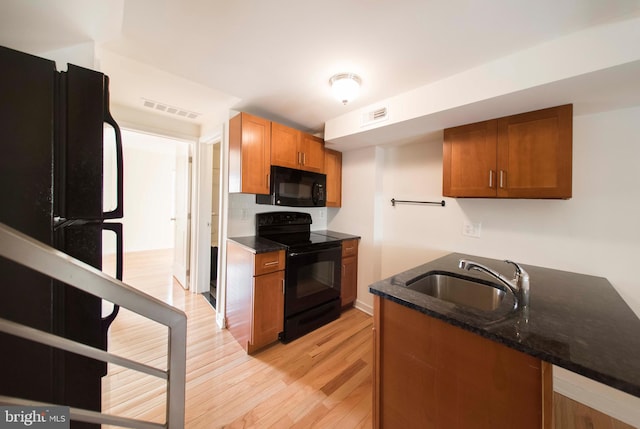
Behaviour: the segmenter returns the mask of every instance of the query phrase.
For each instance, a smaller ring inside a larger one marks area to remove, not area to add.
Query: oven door
[[[341,245],[333,243],[329,246],[313,246],[305,250],[293,250],[288,253],[286,264],[285,297],[285,317],[289,317],[340,297],[341,269]]]

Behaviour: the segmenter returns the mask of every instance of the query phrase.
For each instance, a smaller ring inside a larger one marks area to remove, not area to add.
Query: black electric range
[[[298,212],[269,212],[256,214],[256,235],[286,246],[285,291],[285,308],[283,332],[280,339],[284,342],[288,342],[322,326],[338,318],[340,314],[341,258],[341,240],[327,235],[311,232],[312,219],[310,214]]]

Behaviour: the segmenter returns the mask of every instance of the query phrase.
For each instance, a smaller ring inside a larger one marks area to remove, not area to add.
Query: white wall
[[[372,299],[368,291],[368,284],[381,279],[381,255],[380,251],[383,231],[380,223],[382,219],[380,206],[382,177],[379,173],[383,162],[383,150],[374,146],[362,149],[343,153],[342,164],[342,207],[338,209],[328,209],[328,229],[356,235],[361,237],[358,252],[358,299],[356,303],[357,307],[371,314],[373,310]]]
[[[177,119],[172,117],[168,114],[159,114],[148,108],[135,108],[115,103],[111,103],[110,110],[114,118],[121,128],[126,128],[132,130],[138,130],[142,132],[187,141],[197,141],[201,134],[201,127],[197,124]]]
[[[343,153],[343,208],[334,216],[330,216],[329,228],[363,235],[359,260],[358,301],[362,308],[372,305],[372,297],[368,290],[368,284],[453,251],[495,258],[508,258],[524,263],[606,277],[636,313],[640,315],[640,284],[637,280],[635,259],[640,253],[640,229],[635,226],[640,214],[640,170],[637,166],[640,155],[640,107],[575,117],[573,147],[573,198],[569,200],[530,200],[446,199],[446,207],[410,205],[391,206],[389,199],[442,200],[442,139],[377,150],[382,152],[382,162],[371,154],[374,148]],[[628,422],[640,424],[640,399],[624,394],[618,405],[631,413],[603,407],[596,401],[587,404]],[[482,223],[481,238],[472,238],[461,235],[464,219]],[[570,382],[587,392],[607,392],[607,388],[582,380]],[[370,266],[380,264],[380,276]],[[373,208],[375,201],[382,201],[380,209]],[[381,187],[373,185],[382,176]]]
[[[56,67],[58,71],[67,71],[67,64],[72,64],[95,70],[97,69],[95,59],[95,42],[88,42],[71,46],[52,51],[34,54],[42,57],[56,61]]]
[[[327,208],[314,208],[286,207],[258,204],[255,203],[255,194],[245,194],[233,193],[229,194],[228,207],[228,237],[232,237],[251,236],[255,235],[255,214],[258,213],[276,211],[289,211],[302,212],[311,214],[313,224],[311,226],[311,230],[319,230],[326,229],[327,225]]]
[[[177,144],[188,144],[156,136],[126,130],[122,130],[122,135],[124,158],[124,216],[123,221],[124,251],[128,252],[159,249],[174,248],[174,226],[171,220],[173,216],[174,180],[176,157],[175,149]],[[112,173],[115,160],[110,142],[109,133],[105,138],[105,195],[109,198],[115,194],[115,180]],[[110,240],[104,242],[105,254],[116,252]]]
[[[640,253],[640,229],[634,227],[640,216],[640,200],[634,197],[640,188],[640,172],[636,166],[640,156],[638,137],[640,133],[640,108],[574,117],[573,176],[573,198],[569,200],[532,200],[446,199],[447,207],[407,205],[392,206],[387,202],[393,197],[411,199],[441,199],[442,181],[442,141],[428,142],[386,149],[383,173],[383,219],[382,263],[384,276],[393,274],[431,256],[446,251],[456,251],[496,258],[508,258],[531,264],[607,277],[634,310],[640,315],[640,285],[635,279],[635,259]],[[472,238],[461,234],[464,219],[482,223],[481,238]]]

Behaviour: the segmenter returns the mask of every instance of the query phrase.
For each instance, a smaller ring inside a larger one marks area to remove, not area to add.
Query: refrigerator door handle
[[[123,152],[121,132],[120,128],[115,120],[112,116],[109,110],[109,80],[108,76],[104,75],[104,94],[103,98],[104,102],[104,116],[103,121],[112,126],[115,134],[116,156],[117,178],[116,177],[117,195],[117,201],[116,208],[111,211],[103,213],[103,219],[117,219],[123,217]]]
[[[103,330],[106,332],[112,323],[115,319],[119,311],[120,307],[120,306],[116,304],[115,303],[113,308],[112,313],[107,316],[102,318],[102,322]]]
[[[123,227],[121,223],[103,223],[103,230],[109,230],[114,232],[116,236],[116,278],[121,281],[123,277]],[[119,305],[115,304],[114,305],[112,313],[107,316],[102,318],[102,324],[104,332],[106,332],[111,324],[115,319],[119,311]]]

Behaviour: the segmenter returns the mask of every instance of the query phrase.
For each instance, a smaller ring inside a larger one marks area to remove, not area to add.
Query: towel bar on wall
[[[445,205],[445,201],[443,200],[438,202],[436,201],[425,201],[403,200],[398,200],[392,197],[391,202],[392,206],[394,206],[394,208],[397,203],[414,204],[415,204],[438,205],[444,207]]]

